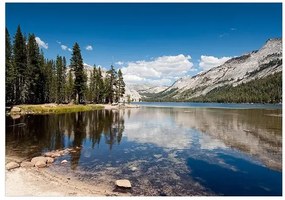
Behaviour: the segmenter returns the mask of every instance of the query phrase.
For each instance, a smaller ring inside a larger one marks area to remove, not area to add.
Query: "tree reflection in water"
[[[42,152],[36,152],[36,150],[48,151],[70,147],[78,149],[73,153],[71,153],[71,165],[76,168],[81,154],[81,147],[84,142],[88,141],[92,143],[92,148],[100,144],[102,137],[111,150],[114,144],[120,144],[124,129],[123,111],[107,110],[97,110],[99,111],[85,112],[71,113],[56,115],[43,115],[31,116],[27,115],[17,119],[12,119],[11,117],[7,117],[6,122],[6,150],[12,153],[10,150],[17,148],[22,149],[26,149],[27,147],[34,146],[38,147],[32,155],[30,151],[23,151],[20,156],[27,157]]]

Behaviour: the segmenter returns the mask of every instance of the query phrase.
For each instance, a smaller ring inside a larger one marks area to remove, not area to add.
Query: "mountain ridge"
[[[266,41],[266,42],[259,50],[251,51],[250,53],[244,54],[240,56],[232,58],[221,65],[204,72],[200,72],[200,73],[192,77],[183,77],[179,79],[171,86],[164,91],[158,94],[155,98],[160,98],[162,100],[170,99],[174,101],[177,100],[191,100],[189,99],[205,95],[214,89],[228,85],[236,86],[247,83],[256,79],[261,79],[273,74],[280,72],[282,72],[282,38],[274,38]]]

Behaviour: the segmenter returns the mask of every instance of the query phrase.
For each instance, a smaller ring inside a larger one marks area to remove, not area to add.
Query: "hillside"
[[[273,84],[269,84],[273,79],[278,81],[277,85],[282,86],[282,39],[269,39],[261,49],[238,57],[232,58],[222,65],[211,69],[205,72],[200,73],[192,77],[185,77],[180,79],[167,89],[153,96],[153,98],[143,99],[145,100],[154,101],[152,100],[161,101],[218,101],[214,94],[230,93],[230,91],[239,89],[244,90],[243,95],[252,95],[261,93],[265,93],[263,88],[265,84],[269,85],[267,89],[268,91],[273,90],[272,95],[278,93],[279,97],[281,97],[282,89]],[[263,101],[273,102],[277,101],[276,96],[277,95],[264,98],[251,99],[249,98],[242,101],[236,98],[228,99],[230,100],[223,99],[222,102],[247,102],[248,99],[251,102],[265,102]],[[254,85],[255,94],[240,88],[247,88]],[[267,76],[279,73],[280,74],[270,78],[267,78]],[[234,96],[240,94],[231,92],[231,95]]]

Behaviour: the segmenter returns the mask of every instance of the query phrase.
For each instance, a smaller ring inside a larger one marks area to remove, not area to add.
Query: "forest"
[[[205,95],[197,97],[190,99],[190,101],[197,102],[207,102],[230,103],[232,102],[237,103],[278,103],[282,102],[282,72],[279,72],[268,76],[264,78],[256,79],[246,83],[243,83],[235,87],[231,85],[216,88],[211,91]]]
[[[89,77],[84,69],[83,60],[79,44],[76,41],[73,47],[69,67],[67,64],[66,57],[57,55],[54,60],[45,58],[43,52],[39,47],[36,41],[34,34],[28,34],[28,38],[23,34],[19,25],[12,42],[8,29],[6,27],[5,42],[5,67],[6,97],[5,101],[7,106],[25,104],[32,104],[55,103],[62,104],[73,103],[77,104],[96,103],[108,103],[119,102],[125,91],[125,84],[123,79],[123,75],[120,69],[117,72],[112,65],[103,77],[103,72],[101,68],[94,65],[94,67]]]

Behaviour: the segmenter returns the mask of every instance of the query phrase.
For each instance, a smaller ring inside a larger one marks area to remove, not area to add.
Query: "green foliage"
[[[125,84],[123,79],[123,75],[120,69],[119,68],[118,75],[117,83],[116,86],[117,84],[116,97],[116,101],[117,103],[122,96],[123,98],[123,96],[125,93]]]
[[[235,87],[231,86],[218,87],[208,93],[204,96],[195,97],[187,101],[202,102],[213,102],[228,103],[232,102],[239,103],[277,103],[282,102],[282,72],[278,72],[278,73],[271,75],[264,78],[253,80],[249,82],[241,84]]]
[[[15,88],[16,74],[15,72],[12,54],[12,48],[10,36],[8,31],[6,27],[5,42],[6,47],[5,52],[5,67],[6,85],[6,104],[9,105],[14,104],[15,102],[15,92],[14,94]]]
[[[26,84],[28,89],[28,93],[27,98],[28,98],[27,102],[30,103],[42,103],[44,102],[42,98],[43,98],[42,92],[43,84],[42,86],[43,74],[41,67],[40,54],[38,44],[36,43],[35,36],[34,34],[30,34],[28,39],[27,50],[27,59],[28,63],[27,63]]]
[[[85,102],[85,93],[86,87],[87,77],[84,71],[83,60],[81,54],[80,48],[78,44],[79,43],[75,43],[73,47],[73,51],[71,61],[70,59],[71,64],[71,68],[74,72],[75,77],[74,84],[74,91],[76,98],[76,102],[80,103],[80,104]]]
[[[15,81],[15,103],[17,104],[24,103],[26,102],[27,94],[28,94],[27,81],[27,79],[26,81],[28,69],[27,71],[27,56],[26,45],[26,41],[21,31],[21,30],[20,26],[18,26],[14,39],[13,50],[14,60],[13,58],[14,63],[14,67]]]

